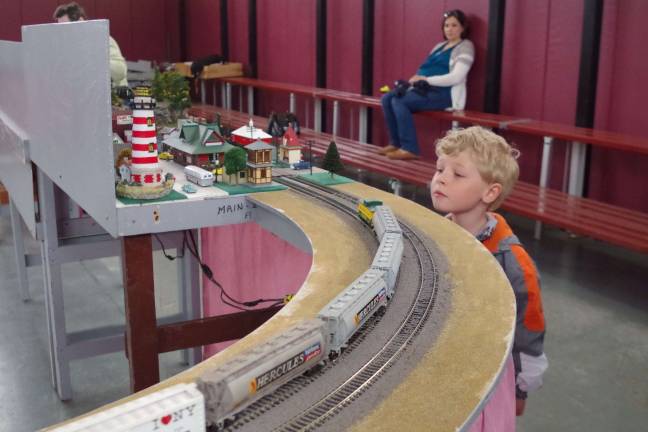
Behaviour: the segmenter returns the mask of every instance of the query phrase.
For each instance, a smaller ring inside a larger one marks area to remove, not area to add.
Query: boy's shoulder
[[[493,253],[510,251],[516,249],[516,254],[529,255],[525,248],[513,230],[509,225],[504,217],[497,213],[487,212],[488,221],[487,225],[477,238]]]

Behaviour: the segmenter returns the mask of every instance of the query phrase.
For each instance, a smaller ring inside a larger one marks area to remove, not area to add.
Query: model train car
[[[386,279],[387,285],[393,287],[395,286],[397,277],[401,262],[404,248],[403,243],[402,234],[392,233],[385,233],[370,268],[384,271]]]
[[[317,365],[327,352],[327,336],[324,332],[324,326],[321,320],[315,319],[300,322],[279,335],[272,338],[261,345],[245,351],[220,367],[205,373],[198,379],[198,387],[205,397],[207,422],[221,428],[225,421],[236,413],[288,381]]]
[[[324,321],[329,338],[330,358],[337,357],[346,346],[348,341],[365,322],[379,309],[386,307],[388,300],[393,296],[393,287],[389,287],[385,281],[384,272],[379,270],[369,269],[338,295],[321,310],[318,317]]]
[[[363,200],[358,204],[357,211],[358,215],[360,219],[373,228],[373,223],[372,221],[376,207],[383,205],[382,201],[376,200]]]
[[[375,208],[373,219],[373,224],[374,230],[379,241],[381,242],[385,233],[395,233],[401,235],[402,231],[397,219],[390,207],[384,205],[380,205]]]

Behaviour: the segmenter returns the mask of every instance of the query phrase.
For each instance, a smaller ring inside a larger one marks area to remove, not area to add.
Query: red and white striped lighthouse
[[[133,182],[141,183],[144,186],[157,186],[163,183],[164,179],[161,169],[158,162],[158,153],[154,111],[156,100],[151,96],[150,87],[138,87],[133,90],[134,95],[131,105],[133,109],[132,150],[132,160],[131,173]]]

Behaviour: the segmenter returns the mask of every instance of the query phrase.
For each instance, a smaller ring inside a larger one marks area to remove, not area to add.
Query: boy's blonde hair
[[[516,160],[519,155],[519,151],[511,147],[504,138],[484,128],[475,126],[464,129],[450,130],[445,136],[436,142],[436,155],[454,156],[464,151],[468,151],[482,178],[487,184],[498,183],[503,187],[500,196],[490,205],[489,210],[496,210],[511,191],[519,176],[519,167]]]

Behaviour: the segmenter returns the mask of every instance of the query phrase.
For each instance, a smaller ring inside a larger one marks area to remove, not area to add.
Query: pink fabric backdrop
[[[469,432],[514,432],[516,428],[516,419],[515,412],[516,408],[515,391],[515,376],[513,358],[509,355],[503,374],[489,401],[477,418],[470,427]]]
[[[289,293],[297,293],[308,274],[312,263],[312,255],[298,249],[255,223],[243,224],[201,229],[201,255],[204,261],[213,271],[215,279],[222,285],[229,295],[240,301],[246,301],[262,298],[280,298]],[[203,277],[203,303],[205,316],[216,316],[239,311],[222,303],[218,288],[207,279]],[[203,357],[206,358],[218,352],[235,341],[205,346]],[[263,309],[268,304],[257,306]]]

